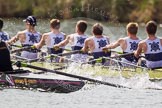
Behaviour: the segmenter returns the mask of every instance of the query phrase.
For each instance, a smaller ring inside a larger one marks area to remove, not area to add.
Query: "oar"
[[[79,79],[82,80],[84,80],[92,82],[101,84],[110,86],[114,87],[123,88],[127,88],[132,89],[130,88],[122,85],[116,84],[115,84],[107,82],[94,79],[81,76],[76,75],[63,72],[56,70],[52,70],[44,68],[31,65],[25,64],[26,63],[17,62],[17,65],[22,67],[26,67],[39,70],[53,73],[66,76]]]
[[[38,51],[39,52],[42,50],[37,49],[36,50],[34,46],[30,46],[28,47],[23,47],[19,49],[12,50],[11,53],[14,53],[26,50],[33,49]]]
[[[76,50],[74,51],[73,51],[65,53],[54,54],[50,54],[50,55],[43,57],[45,58],[58,57],[66,56],[79,53],[82,52],[80,50]],[[68,58],[67,60],[69,60]],[[73,61],[72,59],[71,61]],[[64,59],[65,59],[65,58],[64,57]]]
[[[139,66],[134,64],[121,61],[115,59],[111,57],[102,57],[105,59],[110,60],[121,63],[132,66],[144,69],[150,69],[145,67]]]
[[[81,50],[75,50],[70,52],[57,54],[59,56],[67,56],[73,54],[81,53]]]
[[[18,70],[8,71],[4,72],[0,72],[2,74],[18,74],[29,73],[31,72],[27,70],[23,70],[19,69]]]
[[[68,51],[72,51],[72,50],[64,48],[58,47],[54,47],[52,48],[56,51],[61,49],[64,50]]]
[[[130,53],[121,54],[117,56],[111,57],[112,58],[120,58],[129,56],[133,56],[135,54],[133,53],[134,52]]]
[[[15,55],[12,55],[12,57],[14,57],[16,59],[24,60],[30,63],[32,62],[36,62],[36,61],[40,60],[40,58],[30,59],[19,56]]]
[[[29,47],[23,47],[23,48],[12,50],[11,53],[14,53],[22,51],[32,49]]]
[[[84,64],[95,62],[96,63],[102,63],[103,58],[96,58],[98,59],[93,59],[86,62],[81,63],[81,66]]]
[[[109,50],[104,50],[102,51],[106,53],[111,52],[119,54],[123,54],[123,52],[121,52],[113,50],[107,49]]]
[[[125,54],[121,54],[117,56],[112,57],[108,57],[108,58],[116,60],[113,58],[119,58],[133,55],[135,53],[127,53]],[[97,63],[102,63],[103,58],[107,58],[105,57],[101,57],[99,58],[90,60],[90,61],[83,63],[82,64],[93,62],[95,61]],[[115,50],[114,52],[116,52]],[[121,52],[120,51],[120,53],[121,53]]]
[[[57,47],[52,48],[56,51],[61,49],[64,50],[69,51],[71,52],[57,54],[57,56],[67,56],[72,54],[81,53],[83,51],[79,50],[75,50],[73,51],[69,49],[58,47]],[[55,54],[54,53],[54,55],[55,55]]]
[[[13,45],[10,45],[18,48],[22,48],[22,46],[20,45],[11,44]]]

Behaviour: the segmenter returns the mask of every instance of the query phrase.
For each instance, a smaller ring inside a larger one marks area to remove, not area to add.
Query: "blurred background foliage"
[[[93,19],[101,21],[112,21],[127,22],[131,21],[142,22],[146,22],[149,20],[154,20],[160,23],[162,22],[162,8],[161,3],[162,5],[162,0],[0,0],[0,17],[9,17],[23,18],[29,15],[33,15],[39,18],[51,18],[68,19],[78,17],[84,17]]]

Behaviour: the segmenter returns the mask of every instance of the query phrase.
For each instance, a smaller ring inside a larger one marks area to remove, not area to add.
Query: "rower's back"
[[[75,33],[70,35],[70,44],[72,51],[77,50],[81,50],[83,48],[85,40],[89,37],[85,34],[85,32],[87,28],[87,22],[83,20],[79,20],[76,25],[75,31],[77,32]],[[87,58],[87,55],[85,54],[72,54],[71,57],[71,59],[77,61],[86,62]]]
[[[6,43],[0,40],[0,71],[3,72],[8,71],[12,71],[13,69],[11,64],[10,55],[9,49],[7,47]]]
[[[146,29],[148,36],[148,38],[143,41],[146,43],[146,47],[148,48],[144,48],[145,50],[144,55],[145,53],[146,62],[146,66],[149,68],[153,68],[162,67],[162,55],[161,57],[162,53],[162,39],[158,37],[155,36],[156,30],[157,30],[157,26],[156,22],[152,21],[149,21],[146,25]]]
[[[137,50],[138,45],[141,40],[137,37],[138,28],[138,24],[133,22],[129,22],[131,23],[128,23],[126,28],[127,32],[127,34],[128,36],[122,39],[126,42],[125,43],[122,47],[121,45],[123,52],[124,53],[131,53],[136,50]],[[138,61],[138,59],[134,56],[127,56],[123,58],[122,61],[126,62],[137,63]]]
[[[100,57],[109,57],[111,54],[111,52],[105,52],[101,49],[104,47],[108,44],[109,44],[109,38],[108,37],[103,35],[103,28],[102,24],[101,24],[98,23],[94,24],[92,28],[92,32],[94,36],[92,38],[93,47],[91,48],[90,48],[92,52],[92,54],[95,60],[96,59]]]

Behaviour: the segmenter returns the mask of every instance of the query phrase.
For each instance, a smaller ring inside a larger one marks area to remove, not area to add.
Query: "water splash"
[[[80,67],[79,68],[78,63],[72,63],[67,70],[67,72],[78,75],[82,75],[82,76],[91,78],[112,83],[115,84],[119,84],[124,86],[129,87],[133,89],[149,89],[162,90],[162,86],[156,82],[154,82],[150,81],[150,78],[148,73],[147,70],[143,70],[143,71],[141,70],[140,74],[135,74],[135,72],[129,72],[131,73],[129,74],[134,73],[134,75],[128,78],[123,77],[122,72],[122,70],[116,70],[111,68],[107,69],[107,73],[100,73],[103,69],[99,66],[96,66],[92,67],[91,65],[87,64],[82,67]],[[95,74],[99,72],[100,74]]]
[[[129,87],[137,89],[161,89],[162,91],[162,86],[161,86],[155,82],[150,81],[150,78],[148,73],[144,73],[144,74],[137,75],[133,77],[129,78],[131,79],[126,79],[122,81],[122,84]]]

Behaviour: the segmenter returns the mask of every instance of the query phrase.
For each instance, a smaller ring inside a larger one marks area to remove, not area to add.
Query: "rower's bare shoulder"
[[[88,37],[90,38],[85,39],[85,42],[88,42],[93,41],[92,37]]]
[[[41,36],[45,37],[49,36],[50,32],[46,33],[42,33],[44,34]]]
[[[120,38],[116,41],[122,42],[120,41],[125,41],[127,39],[125,38]]]
[[[26,31],[25,30],[23,31],[19,31],[18,30],[17,35],[24,35]]]
[[[17,32],[16,37],[17,37],[20,38],[18,37],[25,38],[25,31],[26,30]]]
[[[143,48],[147,46],[146,42],[147,41],[143,40],[139,42],[138,47]]]
[[[126,42],[125,39],[126,38],[120,38],[115,42],[119,44],[124,44]]]
[[[146,44],[146,40],[142,40],[138,43],[141,44]]]

